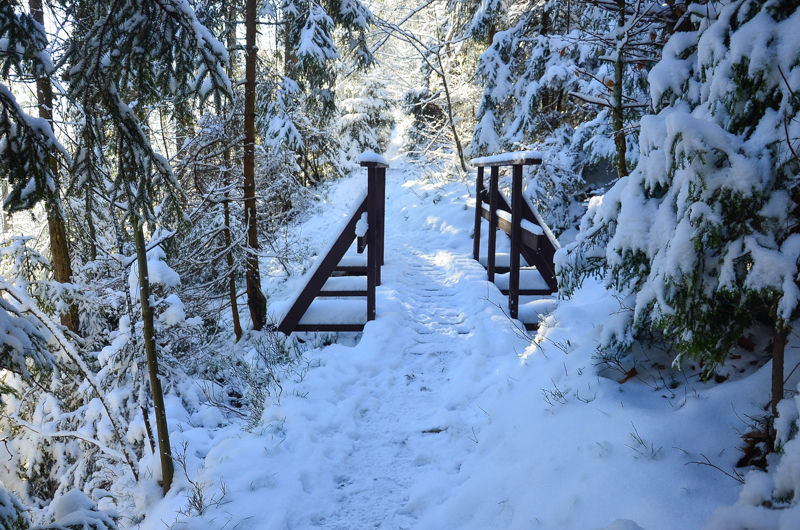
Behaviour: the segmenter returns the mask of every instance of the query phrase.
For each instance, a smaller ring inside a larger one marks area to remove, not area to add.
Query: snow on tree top
[[[520,151],[476,158],[470,161],[470,165],[474,167],[479,167],[512,165],[516,165],[520,164],[525,165],[540,164],[542,161],[542,154],[537,151]]]

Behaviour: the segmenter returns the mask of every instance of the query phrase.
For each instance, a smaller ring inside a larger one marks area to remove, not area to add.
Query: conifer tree
[[[198,20],[187,3],[177,0],[154,2],[131,0],[122,4],[112,3],[95,6],[99,16],[88,33],[71,51],[77,59],[69,72],[71,97],[78,101],[87,114],[102,112],[110,116],[116,139],[116,173],[112,185],[112,204],[123,205],[122,216],[132,230],[138,268],[139,297],[144,333],[144,340],[156,418],[164,493],[171,487],[173,466],[158,366],[154,319],[148,271],[148,253],[158,242],[146,243],[145,224],[153,235],[158,224],[170,224],[174,227],[183,220],[180,211],[182,191],[167,160],[154,150],[142,125],[143,114],[137,111],[149,103],[160,101],[169,93],[177,102],[196,95],[204,102],[213,96],[218,105],[230,92],[230,82],[224,70],[228,57],[225,49]],[[96,130],[83,133],[83,140],[91,143],[80,146],[87,152],[100,153],[105,146],[95,144],[104,134]],[[84,129],[97,124],[93,121],[85,120]]]
[[[47,37],[44,30],[44,14],[41,0],[31,0],[29,13],[24,12],[23,6],[16,1],[9,0],[0,3],[0,39],[7,40],[0,54],[0,75],[5,81],[12,77],[20,81],[31,81],[35,83],[40,121],[26,114],[6,86],[0,85],[0,100],[2,119],[0,123],[0,137],[6,138],[0,149],[0,171],[11,187],[3,205],[8,213],[12,213],[31,208],[40,202],[44,204],[49,228],[51,257],[55,281],[66,284],[72,280],[72,270],[60,194],[62,190],[58,161],[70,160],[66,151],[56,139],[53,127],[53,94],[49,76],[55,70],[49,55]],[[62,318],[62,323],[75,333],[79,332],[77,306],[72,302]]]
[[[243,170],[244,176],[243,191],[245,218],[247,237],[246,245],[247,251],[246,274],[245,278],[248,304],[254,330],[261,330],[266,323],[266,299],[262,293],[258,251],[259,247],[255,189],[255,175],[256,71],[257,50],[256,46],[257,24],[257,0],[247,0],[245,12],[246,38],[244,120],[244,163]]]
[[[57,159],[51,155],[49,161],[51,174],[54,178],[55,189],[47,189],[45,202],[47,213],[51,255],[55,282],[68,283],[72,280],[72,269],[66,231],[64,213],[61,206],[60,194],[62,189]],[[38,64],[35,69],[36,89],[39,117],[47,121],[53,130],[53,112],[54,102],[52,85],[44,65]],[[62,323],[74,333],[80,333],[80,324],[77,304],[71,303],[67,312],[62,317]],[[44,9],[41,0],[30,0],[29,4],[32,17],[35,22],[44,28]]]
[[[610,149],[607,141],[605,117],[596,106],[586,104],[568,94],[574,92],[596,95],[606,87],[580,72],[596,72],[603,64],[598,58],[603,53],[597,43],[585,38],[584,27],[604,25],[605,21],[594,12],[583,9],[578,2],[556,1],[552,2],[517,2],[509,6],[508,28],[501,27],[495,34],[492,44],[481,54],[475,78],[483,87],[472,139],[471,156],[480,156],[524,148],[534,148],[543,154],[544,164],[526,169],[526,193],[535,205],[539,205],[548,225],[558,234],[574,225],[574,196],[584,188],[583,172],[594,168],[613,157],[613,143]]]
[[[391,99],[386,89],[387,83],[373,77],[369,77],[360,82],[356,83],[357,91],[351,88],[351,96],[346,98],[339,102],[341,113],[337,126],[337,132],[342,145],[346,162],[353,168],[358,167],[358,156],[365,151],[372,151],[380,154],[384,152],[389,142],[391,129],[394,125],[394,120],[390,113],[391,109]]]
[[[678,363],[682,357],[704,360],[707,375],[723,360],[757,315],[769,314],[775,329],[773,410],[782,396],[783,375],[780,357],[792,319],[798,315],[798,282],[800,189],[796,186],[800,167],[790,143],[800,135],[798,87],[800,83],[800,56],[782,49],[800,22],[797,3],[781,0],[737,1],[722,6],[716,19],[707,19],[707,9],[696,10],[695,31],[675,34],[664,49],[664,58],[653,70],[649,78],[652,97],[661,110],[657,115],[643,118],[641,136],[642,155],[637,168],[602,197],[592,201],[576,243],[560,256],[561,284],[567,293],[589,274],[604,274],[608,285],[628,294],[631,311],[623,323],[605,332],[606,345],[627,346],[638,334],[654,329],[676,344]]]

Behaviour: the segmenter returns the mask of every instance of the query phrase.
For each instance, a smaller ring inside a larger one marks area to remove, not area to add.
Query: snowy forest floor
[[[161,501],[154,481],[141,483],[134,499],[145,520],[123,519],[123,526],[145,529],[452,528],[642,528],[649,529],[701,528],[717,507],[734,504],[742,486],[720,470],[733,474],[748,416],[759,417],[769,397],[768,337],[756,335],[754,352],[736,351],[741,358],[723,368],[725,383],[699,381],[700,367],[685,362],[682,370],[670,370],[670,357],[656,349],[640,349],[614,366],[600,359],[595,346],[605,320],[621,309],[618,301],[598,283],[590,282],[570,300],[543,304],[551,308],[540,331],[526,338],[502,312],[508,301],[487,279],[485,270],[471,258],[474,191],[463,183],[420,179],[414,167],[395,159],[387,175],[386,263],[377,296],[377,319],[360,334],[341,334],[338,343],[306,351],[307,367],[282,381],[283,392],[268,404],[260,426],[249,432],[223,418],[220,411],[201,404],[189,407],[174,396],[167,404],[174,448],[186,447],[187,475],[179,470],[171,493]],[[318,209],[303,225],[303,235],[322,249],[367,179],[357,174],[330,186]],[[288,297],[303,281],[295,278],[266,285],[274,300]],[[204,491],[206,509],[201,515],[190,509],[190,479]],[[787,349],[787,373],[800,359],[793,341]],[[625,371],[636,365],[638,375],[621,384]],[[786,388],[796,388],[797,373]],[[698,464],[707,460],[722,470]]]

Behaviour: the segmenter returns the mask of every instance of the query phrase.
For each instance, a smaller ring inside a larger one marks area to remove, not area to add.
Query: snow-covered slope
[[[742,486],[719,470],[697,462],[709,462],[728,472],[741,455],[736,449],[746,416],[758,416],[769,397],[768,365],[746,378],[733,377],[721,384],[698,382],[699,366],[686,365],[683,372],[671,372],[656,350],[637,353],[637,375],[624,382],[631,360],[600,359],[595,350],[602,322],[620,310],[619,302],[599,284],[589,283],[571,300],[559,303],[532,342],[505,315],[506,299],[486,278],[485,270],[471,258],[473,202],[464,184],[418,181],[406,165],[387,173],[386,263],[378,293],[378,316],[356,341],[353,336],[308,353],[309,371],[283,383],[283,395],[264,411],[263,426],[248,434],[237,424],[224,424],[218,411],[204,410],[189,416],[175,399],[171,405],[174,447],[185,443],[188,478],[203,487],[208,508],[201,516],[187,508],[192,485],[181,475],[167,498],[160,501],[145,482],[136,499],[146,515],[139,529],[210,529],[357,528],[483,529],[498,528],[613,528],[700,529],[718,505],[733,505]],[[329,220],[314,218],[306,224],[305,236],[322,239]],[[356,177],[345,181],[342,197],[356,197]]]

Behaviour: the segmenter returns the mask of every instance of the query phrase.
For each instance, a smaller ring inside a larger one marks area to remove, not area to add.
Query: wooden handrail
[[[470,161],[470,165],[477,168],[486,167],[500,167],[521,165],[519,166],[542,164],[542,155],[536,151],[520,151],[518,152],[510,152],[497,155],[475,158]]]
[[[369,159],[361,162],[361,166],[367,168],[368,172],[367,192],[358,207],[353,210],[350,217],[333,244],[310,275],[306,284],[276,328],[287,336],[295,331],[360,331],[364,324],[300,324],[301,320],[308,310],[315,298],[319,296],[367,296],[367,321],[374,320],[376,315],[376,288],[381,282],[381,267],[384,261],[385,174],[388,164],[377,159],[376,154]],[[333,290],[323,291],[324,286],[334,271],[341,270],[340,262],[352,244],[358,237],[357,250],[361,254],[366,246],[367,254],[366,272],[360,267],[355,268],[366,273],[367,279],[367,291],[343,291]],[[365,212],[367,216],[367,233],[361,237],[356,236],[356,226]]]
[[[512,318],[519,318],[519,298],[520,256],[524,257],[529,264],[536,267],[552,292],[558,291],[553,258],[556,248],[548,236],[550,232],[522,195],[522,166],[542,164],[542,155],[534,151],[522,151],[477,158],[470,161],[470,165],[477,168],[475,225],[474,230],[473,258],[480,261],[480,247],[481,219],[486,218],[489,222],[487,269],[489,281],[495,282],[496,233],[499,228],[510,235],[511,247],[509,269],[509,313]],[[512,167],[512,191],[510,204],[498,189],[499,173],[500,167]],[[524,219],[543,229],[543,237],[522,228],[522,219]],[[484,170],[486,166],[490,168],[489,190],[487,190],[484,181]],[[509,212],[511,216],[511,221],[498,217],[498,209]],[[484,201],[489,204],[489,211],[485,212],[483,206]]]
[[[313,301],[319,294],[325,283],[356,237],[356,225],[363,213],[367,211],[368,203],[368,195],[363,198],[361,203],[349,220],[326,255],[322,257],[322,261],[310,277],[304,288],[278,326],[278,330],[288,336],[293,332]]]

